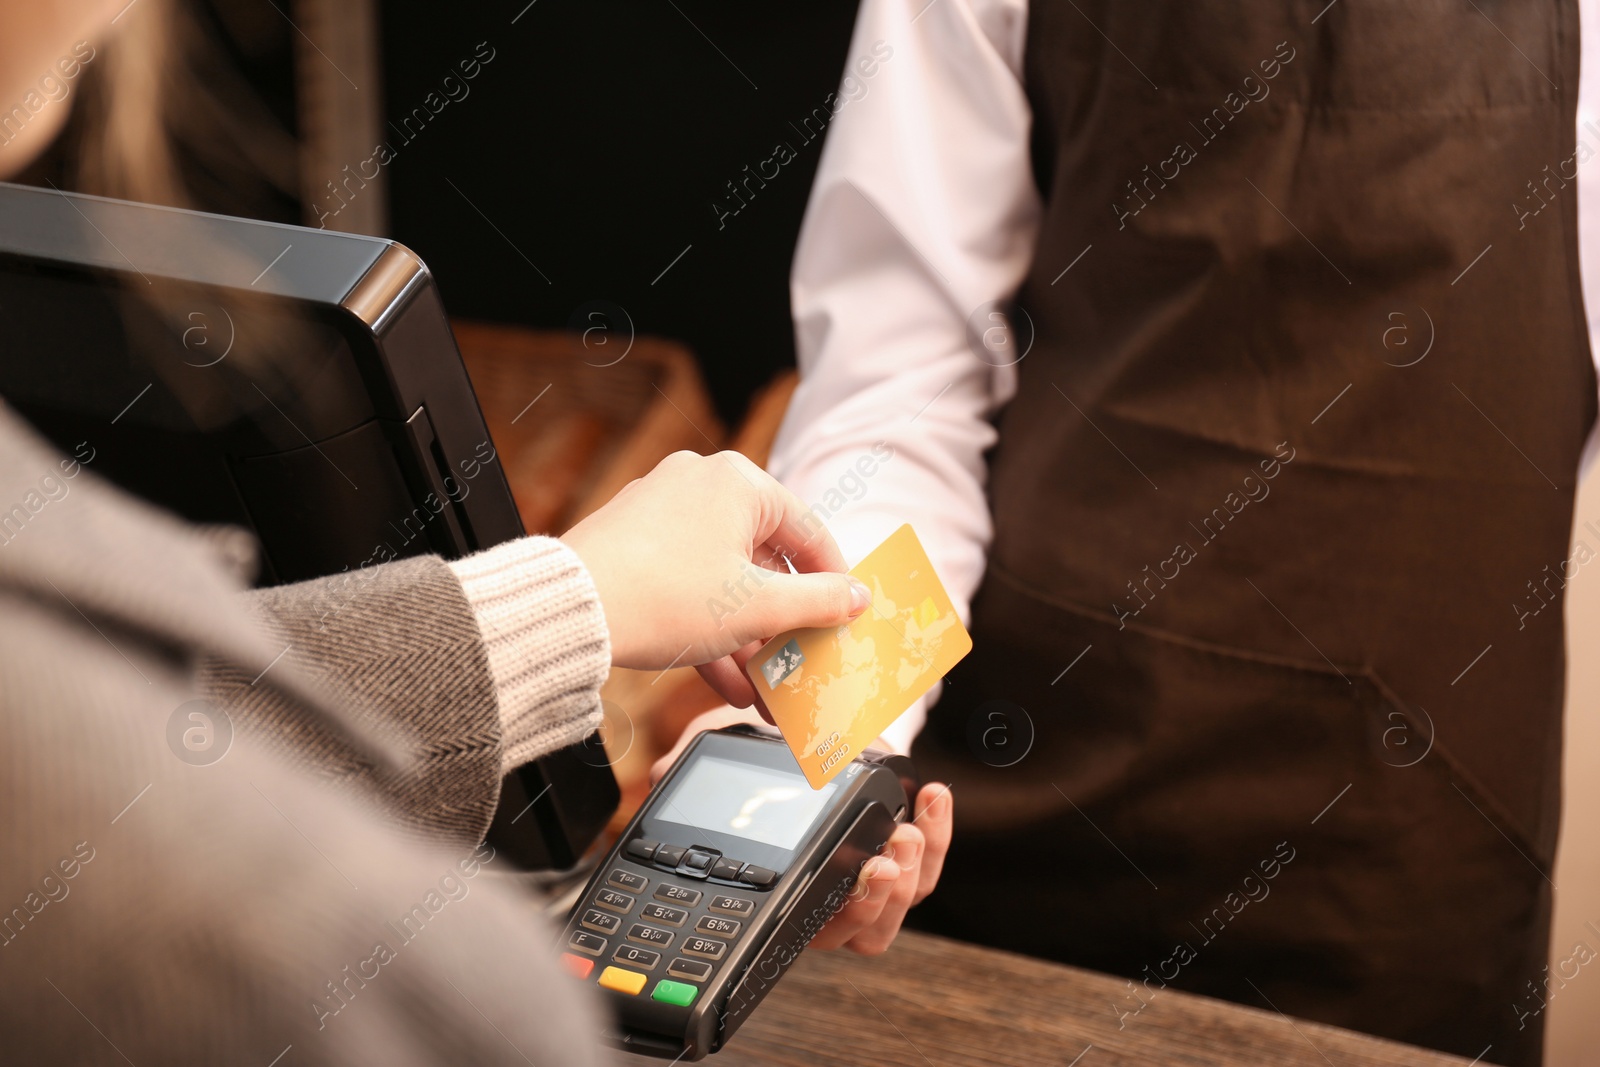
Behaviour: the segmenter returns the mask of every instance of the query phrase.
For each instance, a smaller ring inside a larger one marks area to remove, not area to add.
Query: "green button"
[[[652,992],[652,999],[669,1003],[680,1006],[687,1006],[691,1004],[699,991],[696,986],[669,980],[660,980]]]

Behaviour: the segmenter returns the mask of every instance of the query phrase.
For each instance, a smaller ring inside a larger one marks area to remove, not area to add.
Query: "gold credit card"
[[[794,630],[773,638],[746,664],[746,671],[813,788],[820,788],[861,752],[972,649],[972,641],[909,523],[901,527],[850,572],[872,592],[872,605],[854,621],[839,627]]]

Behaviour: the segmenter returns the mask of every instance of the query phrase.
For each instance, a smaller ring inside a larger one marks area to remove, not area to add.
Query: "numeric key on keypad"
[[[616,932],[620,925],[620,918],[616,915],[592,908],[586,910],[580,920],[580,925],[588,929],[608,934]]]
[[[686,939],[682,947],[682,951],[689,955],[711,960],[719,960],[726,953],[728,946],[726,942],[708,938],[692,937]]]
[[[742,924],[738,921],[711,915],[706,915],[699,920],[694,929],[700,933],[717,935],[722,937],[733,938],[738,934]]]
[[[700,900],[703,893],[699,890],[691,889],[670,883],[663,883],[658,885],[653,895],[656,900],[662,901],[687,907],[694,907]]]
[[[613,957],[616,962],[645,970],[653,969],[660,960],[660,953],[652,950],[633,945],[624,944],[617,949]]]
[[[653,903],[645,906],[641,912],[641,917],[651,921],[673,926],[682,926],[689,914],[686,910]]]
[[[628,939],[663,948],[671,943],[675,935],[669,931],[643,924],[635,924],[629,928]]]
[[[648,884],[648,879],[641,875],[618,868],[612,870],[608,876],[608,884],[627,891],[636,893],[644,890]]]
[[[746,898],[729,895],[717,895],[712,898],[708,905],[709,910],[743,918],[748,917],[753,911],[754,906],[752,901]]]
[[[635,898],[627,894],[608,889],[603,889],[596,894],[595,905],[622,914],[629,912],[635,903]]]

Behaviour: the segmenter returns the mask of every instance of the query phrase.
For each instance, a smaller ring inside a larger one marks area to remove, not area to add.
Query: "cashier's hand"
[[[843,947],[867,956],[885,952],[898,933],[908,910],[928,895],[937,883],[952,838],[953,802],[948,785],[933,783],[924,785],[916,797],[914,819],[896,827],[883,854],[868,861],[857,884],[843,908],[815,937],[810,946],[829,949]],[[652,781],[659,780],[688,743],[702,732],[742,722],[759,722],[753,711],[721,707],[692,719],[673,749],[652,766]]]
[[[847,565],[831,535],[789,491],[744,455],[729,451],[706,457],[685,450],[666,457],[646,476],[636,480],[560,538],[582,559],[594,580],[610,632],[613,664],[627,668],[659,670],[676,665],[697,665],[708,678],[743,679],[729,655],[791,628],[840,625],[860,614],[871,602],[867,588],[844,574]],[[782,558],[786,556],[800,573],[790,574]]]

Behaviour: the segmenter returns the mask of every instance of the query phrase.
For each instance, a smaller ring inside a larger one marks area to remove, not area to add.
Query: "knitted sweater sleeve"
[[[609,636],[603,612],[593,581],[576,554],[557,539],[527,536],[448,564],[460,581],[481,632],[498,701],[504,746],[503,769],[508,771],[543,754],[581,741],[599,726],[601,715],[599,687],[606,679],[610,664]]]

